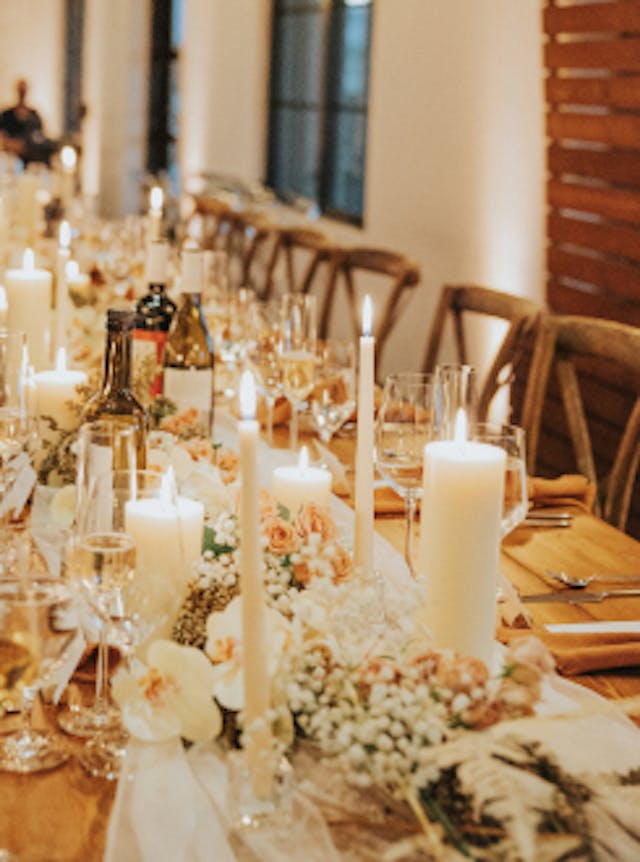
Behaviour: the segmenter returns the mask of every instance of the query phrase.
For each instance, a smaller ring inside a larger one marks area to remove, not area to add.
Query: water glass
[[[528,500],[526,470],[525,430],[517,425],[494,423],[476,423],[471,429],[471,439],[499,447],[505,450],[506,456],[504,501],[501,522],[501,537],[503,538],[523,521],[528,509]]]
[[[317,352],[316,380],[310,399],[311,413],[314,426],[323,442],[327,444],[338,429],[352,416],[356,405],[355,386],[355,351],[353,343],[331,340],[318,343]]]

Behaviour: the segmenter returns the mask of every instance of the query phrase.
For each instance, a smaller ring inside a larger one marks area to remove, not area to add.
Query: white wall
[[[30,83],[28,99],[30,105],[37,109],[42,118],[46,134],[54,138],[61,134],[63,122],[64,22],[64,0],[0,0],[0,109],[15,103],[15,81],[24,76]]]
[[[198,173],[218,172],[255,180],[263,179],[266,157],[268,71],[270,51],[270,18],[271,0],[185,0],[184,41],[180,56],[181,102],[180,129],[180,156],[182,176],[187,179]]]
[[[370,98],[369,147],[366,170],[365,234],[374,241],[410,254],[422,267],[424,281],[403,316],[400,329],[390,341],[385,370],[417,365],[439,289],[444,282],[470,281],[538,299],[542,296],[543,263],[544,147],[540,0],[400,0],[380,0],[375,5]],[[407,344],[415,345],[418,353],[408,356]]]

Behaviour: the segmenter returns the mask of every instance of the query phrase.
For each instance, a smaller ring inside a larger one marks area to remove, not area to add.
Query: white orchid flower
[[[207,623],[207,640],[205,651],[213,663],[213,671],[215,675],[214,692],[220,703],[228,709],[236,711],[243,709],[244,699],[242,657],[242,612],[241,597],[237,595],[227,606],[223,612],[214,612],[210,614]],[[291,640],[291,632],[288,623],[280,613],[270,608],[265,608],[265,648],[268,656],[267,669],[270,680],[275,677],[279,669],[281,657],[289,647]]]
[[[114,678],[112,688],[114,698],[121,708],[122,722],[131,735],[143,741],[158,742],[180,737],[193,741],[208,740],[218,735],[222,725],[220,712],[213,699],[214,671],[206,657],[200,650],[165,640],[157,640],[151,644],[147,652],[147,667],[141,664],[132,672],[121,670]]]

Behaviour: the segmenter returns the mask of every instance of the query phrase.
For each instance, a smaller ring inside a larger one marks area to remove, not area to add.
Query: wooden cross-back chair
[[[420,270],[418,265],[403,254],[383,249],[363,247],[343,247],[336,255],[320,315],[319,336],[324,339],[328,336],[332,314],[341,282],[345,290],[355,338],[361,334],[361,308],[358,301],[360,297],[356,293],[355,277],[357,273],[367,273],[385,278],[386,297],[380,302],[377,297],[381,284],[372,284],[372,296],[376,309],[383,309],[374,315],[374,335],[376,339],[376,354],[379,363],[386,343],[399,317],[409,293],[420,281]]]
[[[478,418],[482,421],[486,420],[490,404],[500,388],[511,382],[527,336],[532,332],[542,310],[538,304],[525,298],[479,285],[445,285],[442,289],[439,301],[431,326],[422,367],[425,372],[432,372],[437,365],[447,318],[452,320],[456,354],[459,364],[474,364],[469,354],[466,324],[467,315],[481,315],[488,318],[500,319],[508,324],[508,328],[496,351],[478,396]]]
[[[552,371],[556,373],[569,433],[573,447],[578,470],[594,482],[597,492],[595,511],[607,521],[620,529],[625,530],[640,460],[640,328],[607,320],[580,316],[561,316],[545,315],[541,320],[536,341],[524,400],[522,422],[528,433],[528,471],[533,474],[536,465],[542,419]],[[612,468],[604,478],[597,477],[593,443],[576,365],[582,360],[596,360],[616,369],[617,379],[630,381],[636,396],[612,460]]]
[[[252,283],[252,271],[260,250],[276,228],[270,219],[262,213],[249,210],[236,210],[225,201],[213,197],[195,196],[195,212],[205,219],[205,227],[203,245],[208,248],[224,250],[229,255],[230,269],[236,269],[243,284]],[[264,283],[255,285],[259,294],[263,294],[266,288]]]
[[[331,263],[338,251],[338,246],[323,231],[310,227],[283,227],[277,229],[267,269],[267,277],[266,296],[271,295],[278,279],[279,269],[283,264],[286,288],[290,292],[309,292],[319,280],[324,264]],[[326,277],[328,281],[330,271],[326,271]]]

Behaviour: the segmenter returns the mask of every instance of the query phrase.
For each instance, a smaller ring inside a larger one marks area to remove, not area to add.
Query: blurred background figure
[[[0,113],[0,140],[2,148],[18,156],[27,164],[32,161],[40,161],[48,164],[55,145],[45,135],[41,118],[38,112],[33,108],[28,106],[26,100],[28,89],[28,82],[22,78],[16,82],[17,103]]]

